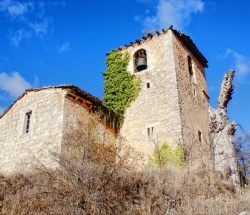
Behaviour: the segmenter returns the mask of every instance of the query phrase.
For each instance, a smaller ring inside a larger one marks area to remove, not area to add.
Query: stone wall
[[[190,161],[201,158],[205,163],[206,158],[211,159],[211,154],[209,154],[211,151],[211,144],[209,134],[209,99],[207,89],[205,73],[204,67],[188,49],[174,36],[173,43],[174,41],[175,59],[176,65],[177,83],[179,98],[179,104],[181,112],[181,120],[182,132],[185,148],[188,155],[188,158]],[[189,71],[188,56],[190,57],[192,63],[193,73],[191,76]],[[200,137],[198,136],[200,131]]]
[[[63,123],[63,105],[65,92],[59,89],[47,89],[49,90],[36,91],[38,92],[32,91],[16,102],[12,108],[0,119],[0,174],[9,175],[17,173],[24,173],[32,170],[38,166],[43,165],[52,169],[57,167],[58,165],[51,153],[59,153],[61,147]],[[25,134],[25,116],[28,111],[32,111],[30,127],[30,132]]]
[[[135,71],[133,57],[135,52],[140,49],[145,49],[147,53],[147,59],[148,69],[134,73],[141,81],[141,90],[139,95],[126,111],[125,116],[125,120],[121,131],[121,135],[124,140],[124,142],[132,146],[144,156],[144,163],[148,161],[148,156],[152,154],[155,146],[155,144],[160,144],[164,142],[176,145],[177,144],[182,142],[180,111],[178,99],[177,83],[176,79],[174,53],[173,51],[172,32],[168,30],[168,33],[153,37],[143,41],[140,45],[130,46],[125,50],[131,55],[131,59],[129,63],[128,69],[132,74]],[[153,136],[148,136],[147,129],[153,127],[154,132]],[[150,88],[147,88],[147,83],[150,83]]]
[[[131,145],[143,154],[145,162],[153,151],[155,144],[168,143],[175,145],[179,143],[184,145],[190,159],[202,158],[211,160],[211,141],[209,135],[209,100],[206,83],[205,71],[203,66],[196,58],[176,37],[170,29],[167,33],[153,36],[153,38],[148,38],[142,41],[140,45],[136,44],[125,49],[131,56],[128,68],[128,71],[135,74],[141,81],[141,91],[138,97],[130,106],[126,111],[124,124],[121,131],[121,135],[129,145]],[[141,49],[145,49],[147,53],[147,59],[148,69],[136,73],[133,57],[135,52]],[[193,75],[190,77],[187,56],[191,57],[193,64]],[[154,128],[154,136],[149,138],[147,132],[147,128]],[[151,88],[146,87],[148,82]]]
[[[73,159],[80,156],[83,151],[81,151],[87,143],[115,144],[117,135],[116,131],[101,120],[96,113],[91,112],[89,107],[83,105],[76,101],[71,99],[67,96],[69,91],[67,89],[53,88],[30,91],[16,102],[11,108],[0,120],[0,174],[9,175],[19,173],[27,173],[41,167],[45,167],[52,169],[59,167],[58,161],[62,154],[66,155]],[[32,111],[30,125],[30,129],[29,133],[25,133],[25,119],[26,113]]]
[[[63,151],[65,156],[66,154],[72,160],[79,160],[83,158],[84,154],[89,153],[84,150],[90,149],[91,145],[96,144],[115,145],[117,135],[116,130],[105,124],[105,122],[99,118],[97,113],[93,113],[90,108],[90,106],[85,106],[81,103],[79,103],[69,97],[66,97],[64,105],[64,117],[63,140]]]

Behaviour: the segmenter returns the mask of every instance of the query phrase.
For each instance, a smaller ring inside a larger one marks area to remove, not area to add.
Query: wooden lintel
[[[69,93],[66,95],[68,96],[75,100],[76,98],[77,97],[73,94]]]
[[[89,109],[91,106],[92,104],[93,103],[83,98],[72,93],[68,93],[67,96],[72,99],[76,102],[83,105],[84,107]]]
[[[82,103],[83,101],[84,100],[80,97],[78,96],[77,95],[75,100],[78,102]]]
[[[92,105],[92,102],[91,102],[87,100],[83,100],[83,103],[88,105]]]

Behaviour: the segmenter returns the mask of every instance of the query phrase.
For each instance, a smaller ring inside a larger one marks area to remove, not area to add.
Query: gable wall
[[[66,96],[64,106],[64,116],[63,139],[63,154],[69,156],[69,159],[74,160],[78,160],[83,158],[84,151],[87,147],[93,143],[103,144],[108,145],[114,145],[116,142],[117,135],[115,131],[104,123],[96,114],[89,110],[89,107],[82,104]]]
[[[14,105],[0,120],[0,174],[8,175],[20,172],[24,173],[33,170],[37,165],[42,164],[52,169],[58,166],[58,164],[50,153],[57,153],[60,151],[62,139],[63,117],[63,105],[65,92],[59,89],[49,89],[36,92],[30,92],[14,104]],[[30,133],[26,134],[24,131],[25,119],[25,114],[32,109]]]

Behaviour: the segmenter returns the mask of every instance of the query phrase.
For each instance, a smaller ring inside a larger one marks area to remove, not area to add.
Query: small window
[[[194,87],[193,90],[193,96],[196,96],[196,91]]]
[[[147,129],[147,133],[149,137],[153,136],[154,132],[154,127],[150,127],[148,128]]]
[[[25,132],[26,134],[30,132],[31,119],[32,111],[30,111],[26,113],[25,116]]]
[[[188,56],[188,68],[190,76],[193,76],[193,64],[192,60],[190,56]]]
[[[135,51],[134,58],[134,67],[135,72],[139,72],[143,70],[147,69],[147,54],[145,49],[142,49],[138,50],[136,53]]]
[[[150,83],[148,81],[147,83],[147,87],[149,90],[150,86]]]
[[[202,135],[201,131],[198,130],[198,136],[199,142],[202,142]]]

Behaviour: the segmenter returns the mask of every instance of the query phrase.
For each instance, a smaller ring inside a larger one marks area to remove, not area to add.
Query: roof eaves
[[[108,55],[114,51],[121,51],[127,49],[127,48],[135,45],[139,45],[144,41],[150,39],[151,39],[156,36],[161,36],[159,35],[166,34],[169,30],[173,30],[172,31],[183,44],[193,53],[202,64],[204,67],[208,67],[208,62],[207,60],[199,50],[191,38],[182,32],[175,30],[172,25],[170,27],[166,29],[162,29],[162,32],[156,31],[152,33],[149,33],[145,36],[144,36],[140,39],[133,41],[135,42],[129,42],[131,43],[122,46],[116,49],[114,49],[107,53],[105,54]]]
[[[16,101],[15,101],[10,105],[8,109],[7,108],[1,116],[0,114],[0,119],[5,115],[6,115],[11,108],[21,99],[29,92],[36,92],[48,89],[62,89],[69,90],[70,92],[91,102],[96,106],[102,107],[102,108],[104,112],[109,114],[113,114],[116,119],[117,117],[117,119],[121,117],[120,114],[113,110],[113,109],[106,107],[100,99],[85,91],[74,85],[59,85],[55,86],[51,86],[40,88],[34,88],[26,89],[24,93],[22,95],[18,97]]]
[[[202,64],[203,66],[207,68],[208,66],[208,61],[200,51],[195,44],[191,38],[182,32],[178,31],[174,29],[172,29],[172,31],[179,40],[189,49]]]
[[[76,93],[80,96],[85,98],[85,99],[89,100],[97,105],[101,105],[104,106],[101,100],[87,92],[83,90],[76,86],[72,85],[58,85],[56,86],[49,86],[41,88],[32,88],[26,89],[24,93],[19,96],[2,114],[1,116],[0,114],[0,119],[14,106],[16,102],[17,102],[21,99],[29,92],[35,92],[44,90],[49,89],[68,89]]]
[[[119,48],[114,49],[109,52],[106,53],[106,55],[108,55],[112,52],[115,51],[119,51],[124,50],[129,47],[133,46],[137,44],[139,45],[144,41],[150,39],[154,38],[153,37],[162,35],[167,33],[168,31],[169,30],[173,28],[172,24],[170,27],[166,29],[162,29],[162,31],[157,31],[148,33],[144,36],[141,37],[141,38],[129,43],[119,47]]]

